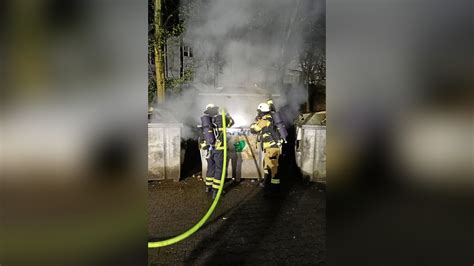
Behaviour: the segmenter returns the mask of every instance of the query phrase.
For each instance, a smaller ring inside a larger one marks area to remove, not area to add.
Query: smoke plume
[[[183,37],[184,43],[193,48],[193,65],[194,77],[190,87],[183,90],[181,95],[167,100],[163,107],[170,110],[176,121],[187,124],[193,128],[207,103],[212,102],[218,105],[229,105],[229,102],[220,102],[219,98],[203,96],[203,94],[223,93],[242,94],[261,94],[263,99],[267,96],[273,96],[277,108],[284,108],[286,121],[290,124],[299,111],[299,106],[307,100],[307,88],[297,80],[299,68],[299,54],[305,46],[305,41],[315,32],[307,28],[325,13],[324,1],[301,0],[189,0],[181,3],[184,11],[186,30]],[[251,122],[248,113],[255,115],[257,106],[246,106],[245,97],[235,98],[231,106],[220,106],[229,110],[232,109],[243,117],[242,126],[248,126]],[[185,128],[184,136],[193,131]]]

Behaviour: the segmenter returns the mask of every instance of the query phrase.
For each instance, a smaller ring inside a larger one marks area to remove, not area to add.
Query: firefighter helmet
[[[210,115],[215,116],[213,115],[217,115],[219,111],[219,107],[211,103],[207,105],[205,110],[204,113]]]
[[[270,112],[270,106],[266,103],[260,103],[258,106],[257,110],[261,112]]]
[[[208,106],[207,104],[205,109],[208,110],[209,110],[216,107],[217,106],[211,103],[208,104]]]

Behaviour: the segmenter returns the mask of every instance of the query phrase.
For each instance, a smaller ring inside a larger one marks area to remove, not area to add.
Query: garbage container
[[[251,134],[249,127],[254,120],[257,113],[257,107],[260,103],[265,102],[270,96],[276,103],[281,96],[278,94],[272,94],[264,90],[253,87],[237,87],[227,86],[218,90],[202,91],[198,93],[196,99],[203,107],[207,103],[213,103],[224,108],[234,120],[235,123],[233,127],[227,129],[228,149],[228,164],[227,178],[244,179],[259,179],[263,178],[263,169],[262,171],[263,158],[261,150],[257,144],[256,135]],[[207,170],[207,162],[205,158],[205,151],[201,151],[202,173],[204,177]]]
[[[296,162],[304,177],[308,177],[310,181],[325,183],[326,181],[326,127],[325,123],[326,119],[326,112],[319,112],[317,113],[302,114],[295,123],[296,131],[296,141],[295,150]]]
[[[185,151],[181,151],[181,130],[184,124],[178,123],[148,123],[148,180],[156,180],[171,179],[175,181],[179,181],[182,155],[180,154]]]
[[[244,179],[260,179],[263,177],[262,168],[262,154],[261,150],[258,146],[256,136],[251,134],[249,128],[227,128],[227,144],[228,148],[227,159],[228,159],[227,166],[227,178],[232,178],[237,180]],[[206,151],[201,150],[202,174],[205,177],[207,169]]]

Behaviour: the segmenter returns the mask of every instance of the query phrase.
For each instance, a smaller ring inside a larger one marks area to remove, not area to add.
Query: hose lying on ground
[[[225,113],[223,110],[221,114],[223,123],[223,143],[224,147],[223,164],[221,178],[221,180],[217,194],[215,199],[214,199],[212,204],[204,216],[192,227],[186,231],[181,234],[176,236],[169,239],[153,242],[148,242],[148,248],[157,248],[166,246],[174,244],[183,240],[187,238],[193,234],[200,229],[209,218],[211,216],[217,205],[223,189],[224,185],[224,181],[227,170],[227,145],[226,120]]]

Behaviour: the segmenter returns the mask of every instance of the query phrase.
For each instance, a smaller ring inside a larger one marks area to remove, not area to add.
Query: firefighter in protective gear
[[[271,112],[275,112],[276,111],[275,107],[273,103],[273,100],[270,98],[268,98],[266,102],[266,105],[267,103]]]
[[[223,154],[224,150],[223,143],[223,124],[222,117],[219,110],[219,107],[212,104],[208,104],[203,116],[201,118],[203,135],[200,144],[201,149],[206,150],[207,170],[205,180],[206,192],[212,192],[212,197],[215,198],[217,194],[217,191],[221,183],[221,177],[223,169]],[[231,127],[234,122],[230,115],[226,114],[226,126]]]
[[[263,172],[264,170],[264,187],[266,192],[275,191],[279,189],[280,180],[277,176],[278,170],[278,161],[281,154],[281,148],[282,142],[277,129],[274,123],[271,112],[271,106],[267,103],[260,103],[257,110],[258,114],[254,123],[250,127],[251,133],[259,135],[257,138],[261,144],[262,149],[264,153]]]

